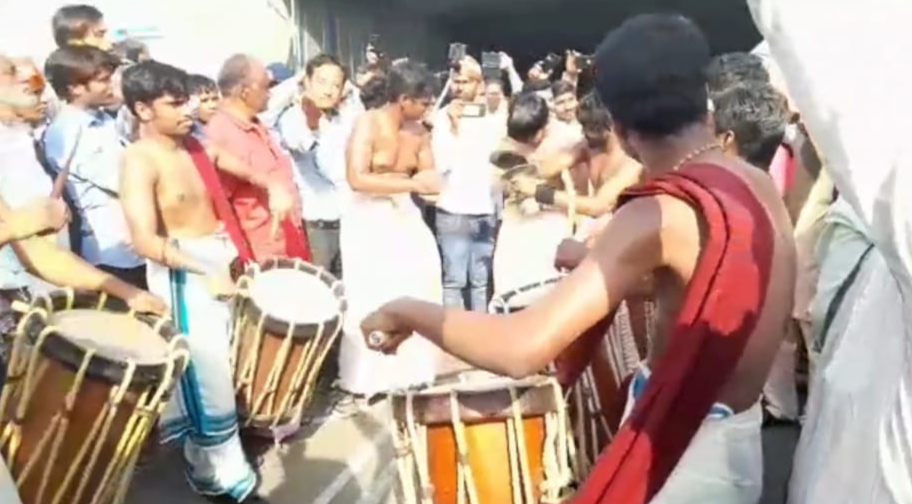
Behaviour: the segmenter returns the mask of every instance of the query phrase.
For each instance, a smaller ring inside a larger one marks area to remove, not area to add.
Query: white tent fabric
[[[834,1],[830,0],[747,0],[755,20],[766,40],[792,97],[842,197],[849,206],[855,226],[846,228],[876,246],[847,296],[832,327],[812,381],[808,419],[798,451],[790,491],[791,504],[912,504],[912,272],[912,199],[907,195],[912,183],[912,144],[909,140],[912,105],[912,67],[907,61],[912,35],[907,25],[912,9],[907,0]],[[830,267],[848,247],[831,247],[822,263],[820,284],[849,273],[843,268]],[[823,293],[816,302],[830,301]]]

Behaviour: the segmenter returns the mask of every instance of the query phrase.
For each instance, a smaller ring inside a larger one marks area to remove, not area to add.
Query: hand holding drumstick
[[[368,347],[373,350],[386,354],[395,354],[399,346],[413,334],[412,329],[403,325],[395,316],[395,306],[397,299],[384,305],[364,318],[361,324],[361,329]]]

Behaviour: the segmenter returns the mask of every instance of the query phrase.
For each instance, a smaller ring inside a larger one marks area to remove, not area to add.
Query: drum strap
[[[192,137],[186,137],[184,145],[188,152],[212,199],[216,213],[225,226],[229,236],[238,252],[240,260],[245,264],[255,261],[254,253],[241,228],[236,215],[228,199],[212,161],[199,141]]]

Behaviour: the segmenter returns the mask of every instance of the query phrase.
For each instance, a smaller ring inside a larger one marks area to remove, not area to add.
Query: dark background
[[[590,54],[607,32],[632,14],[656,12],[671,12],[684,14],[697,22],[707,35],[715,53],[751,49],[761,40],[754,26],[745,2],[736,0],[397,0],[402,6],[420,12],[447,34],[451,42],[462,42],[469,45],[469,52],[477,58],[482,50],[504,50],[514,58],[518,70],[523,73],[533,63],[551,51],[571,48]]]

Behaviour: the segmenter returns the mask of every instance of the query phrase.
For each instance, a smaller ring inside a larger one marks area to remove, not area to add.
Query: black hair
[[[59,48],[68,45],[71,41],[81,39],[86,36],[93,25],[97,24],[103,20],[103,15],[101,11],[92,5],[79,4],[81,5],[66,5],[57,10],[53,16],[52,21],[52,31],[54,39]]]
[[[598,48],[596,55],[596,88],[603,102],[611,112],[615,122],[647,136],[662,137],[674,134],[686,126],[704,119],[708,113],[705,69],[710,59],[710,50],[706,39],[698,27],[690,20],[680,15],[649,14],[632,17],[610,32]]]
[[[187,73],[183,70],[170,65],[151,60],[148,60],[131,66],[124,71],[122,79],[122,88],[125,103],[131,112],[136,115],[136,104],[141,102],[147,104],[163,97],[169,96],[177,100],[185,100],[189,97]]]
[[[576,114],[577,119],[580,124],[587,139],[600,139],[613,128],[613,121],[610,113],[601,101],[597,94],[593,93],[589,93],[580,100],[580,104]]]
[[[561,79],[556,81],[551,84],[551,89],[552,95],[555,99],[560,96],[564,94],[571,93],[576,94],[576,86],[566,81]]]
[[[360,96],[362,103],[367,110],[380,108],[388,103],[388,82],[385,74],[377,73],[372,76],[360,89]]]
[[[551,83],[548,81],[537,80],[535,81],[529,81],[525,82],[522,88],[522,92],[529,92],[550,91],[551,87]]]
[[[433,98],[436,94],[437,83],[434,77],[425,65],[416,62],[406,61],[392,66],[386,77],[388,86],[387,97],[390,103],[395,102],[401,97],[416,99]]]
[[[135,63],[139,62],[143,54],[148,55],[148,48],[146,44],[141,41],[134,39],[125,39],[125,40],[118,42],[113,45],[114,52],[123,58]]]
[[[217,84],[214,80],[204,75],[198,74],[189,74],[187,80],[187,93],[190,95],[198,95],[204,93],[218,93],[219,91]]]
[[[746,81],[770,82],[770,76],[760,57],[754,54],[739,52],[732,52],[723,54],[713,57],[707,68],[707,77],[710,94],[721,92],[730,87]]]
[[[314,72],[319,68],[328,65],[337,66],[343,73],[343,80],[348,80],[348,70],[336,56],[326,53],[321,53],[308,60],[305,65],[305,73],[307,77],[312,77]]]
[[[713,98],[714,108],[713,114],[717,135],[729,131],[733,132],[739,153],[746,161],[766,171],[783,139],[790,116],[786,98],[768,83],[760,81],[746,81],[729,88]]]
[[[508,110],[507,133],[510,138],[517,141],[527,143],[531,142],[537,134],[547,126],[550,113],[549,108],[545,100],[533,92],[524,91],[510,100]]]
[[[105,72],[113,73],[121,63],[117,56],[109,52],[90,46],[78,46],[66,45],[57,49],[50,54],[45,63],[45,73],[56,94],[66,100],[70,99],[70,87],[84,85]]]

